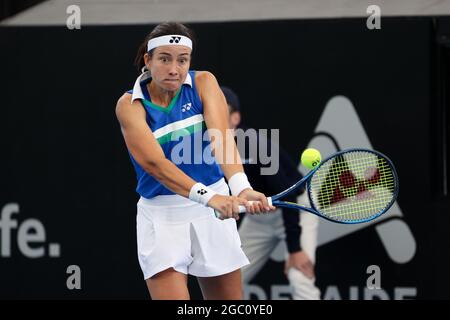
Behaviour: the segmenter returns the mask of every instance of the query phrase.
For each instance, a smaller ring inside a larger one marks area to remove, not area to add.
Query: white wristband
[[[207,204],[212,197],[218,193],[214,191],[203,184],[201,183],[197,183],[192,186],[192,187],[189,194],[189,199],[205,206],[207,206]]]
[[[248,188],[253,189],[251,186],[245,173],[241,172],[238,172],[231,177],[228,182],[229,187],[233,196],[238,196],[243,190]]]

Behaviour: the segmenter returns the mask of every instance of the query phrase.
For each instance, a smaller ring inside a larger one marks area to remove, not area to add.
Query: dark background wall
[[[0,298],[147,298],[147,292],[136,257],[135,232],[135,215],[136,207],[135,178],[114,112],[115,104],[123,92],[131,88],[138,73],[132,65],[137,48],[152,26],[111,26],[107,27],[87,27],[72,31],[62,27],[18,27],[0,28],[0,57],[2,97],[0,119],[0,207],[4,212],[9,204],[17,204],[20,210],[11,217],[19,223],[8,238],[2,228],[0,264]],[[372,226],[319,247],[317,253],[317,282],[323,293],[335,286],[344,300],[350,298],[350,287],[356,287],[362,299],[366,278],[366,267],[373,264],[381,266],[383,290],[393,299],[396,288],[416,288],[415,299],[450,298],[446,273],[450,265],[447,231],[449,222],[450,201],[442,192],[444,164],[442,160],[446,125],[445,102],[441,97],[446,88],[440,76],[443,45],[438,45],[438,19],[425,18],[384,18],[382,30],[367,30],[364,19],[356,19],[193,24],[198,40],[192,69],[213,71],[220,83],[234,88],[241,98],[245,123],[256,128],[279,128],[281,142],[295,161],[310,140],[327,102],[332,96],[343,95],[350,99],[375,149],[387,153],[397,166],[401,187],[398,203],[417,244],[414,257],[403,265],[389,260]],[[32,244],[33,249],[44,247],[44,257],[29,258],[20,247],[18,234],[28,219],[37,219],[45,230],[45,240]],[[283,263],[270,261],[253,282],[262,287],[270,298],[271,286],[288,284],[282,273]],[[68,265],[78,265],[82,272],[82,290],[68,290],[66,285]],[[51,258],[51,244],[59,244],[60,255]],[[191,280],[194,298],[201,297],[195,281]],[[10,255],[5,254],[5,247],[10,248]]]

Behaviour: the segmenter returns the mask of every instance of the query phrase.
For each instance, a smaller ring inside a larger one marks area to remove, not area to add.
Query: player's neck
[[[177,91],[171,91],[165,90],[162,88],[158,86],[153,82],[148,83],[148,90],[149,90],[152,101],[154,103],[161,106],[167,106],[169,105],[176,94]]]

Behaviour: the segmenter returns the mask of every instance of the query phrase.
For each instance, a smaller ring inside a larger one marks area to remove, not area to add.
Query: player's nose
[[[169,67],[169,74],[172,76],[179,74],[178,73],[177,63],[176,62],[172,62]]]

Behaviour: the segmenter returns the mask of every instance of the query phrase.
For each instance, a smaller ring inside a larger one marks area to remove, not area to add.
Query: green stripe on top
[[[184,128],[179,129],[168,133],[158,138],[157,139],[158,143],[161,145],[170,141],[176,141],[181,137],[185,136],[190,135],[207,127],[206,126],[205,120],[201,122],[197,123]]]
[[[146,99],[142,99],[143,103],[148,107],[161,111],[168,113],[169,113],[174,106],[178,100],[179,96],[180,96],[181,88],[177,91],[177,92],[175,96],[167,107],[162,107],[157,105]]]

